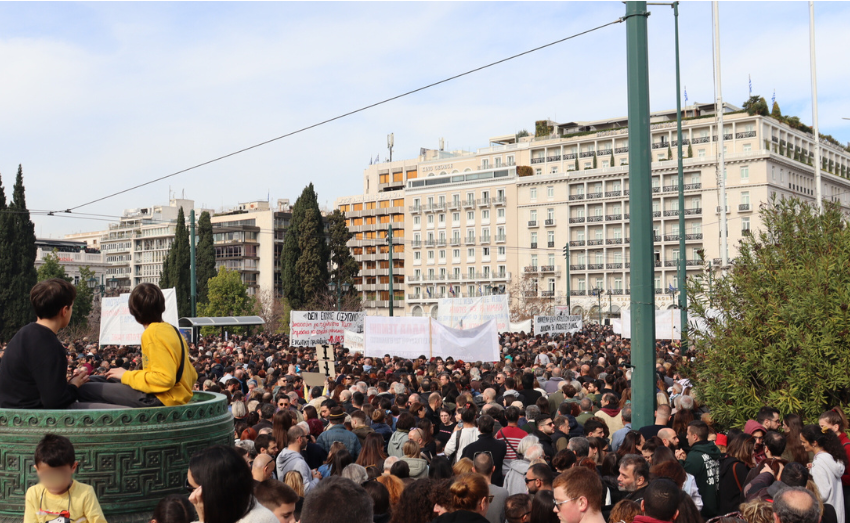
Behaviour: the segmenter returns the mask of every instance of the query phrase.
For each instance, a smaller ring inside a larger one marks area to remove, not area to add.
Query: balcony
[[[668,235],[664,235],[664,241],[678,241],[679,239],[679,235],[677,234],[670,234]]]
[[[602,222],[604,218],[602,215],[594,215],[596,216],[591,216],[587,217],[587,222]]]
[[[545,162],[545,157],[537,157],[531,159],[531,163],[532,165],[536,164],[540,164]]]
[[[588,264],[587,268],[589,269],[587,270],[600,270],[604,269],[604,264],[600,264],[602,263],[598,264]]]
[[[756,131],[748,131],[744,132],[739,132],[735,134],[735,138],[738,139],[754,137],[756,136]]]
[[[663,192],[674,192],[678,191],[678,185],[670,185],[668,186],[664,186],[662,189]]]
[[[530,242],[530,248],[533,249],[537,249],[538,244],[536,242],[532,242],[531,244]]]
[[[702,266],[703,264],[704,263],[700,260],[686,260],[686,266]]]
[[[506,205],[506,197],[502,196],[498,196],[494,198],[493,197],[492,202],[494,206],[502,206]]]
[[[682,143],[684,147],[685,146],[690,144],[690,141],[687,139],[683,139]],[[672,143],[673,148],[678,146],[678,140],[673,140]]]
[[[684,188],[685,191],[692,190],[697,190],[701,189],[701,183],[692,183],[690,184],[684,184],[683,188]]]
[[[589,193],[585,196],[588,200],[593,199],[597,199],[602,198],[604,193],[602,192],[596,192],[594,193]]]
[[[421,248],[422,246],[422,242],[419,240],[413,240],[411,243],[412,248]]]
[[[623,192],[624,197],[625,196],[629,196],[630,195],[630,191],[629,189],[625,189]]]
[[[595,151],[584,151],[586,152],[581,152],[579,155],[580,158],[593,157],[595,153]]]
[[[608,156],[612,154],[612,149],[608,148],[610,149],[605,149],[597,151],[597,156]]]
[[[586,290],[571,290],[570,295],[573,296],[585,296],[586,294]]]
[[[720,213],[721,211],[721,206],[717,205],[719,206],[716,206],[716,213]],[[726,210],[727,215],[730,211],[729,212],[729,208],[727,205]]]
[[[662,213],[661,211],[653,211],[652,214],[653,218],[657,218],[661,217]]]
[[[676,267],[679,265],[679,261],[677,260],[668,260],[664,262],[664,266],[667,267]]]
[[[585,218],[583,217],[572,217],[570,218],[569,219],[569,223],[583,223],[585,222]]]
[[[423,207],[416,205],[413,206],[409,206],[408,208],[410,213],[416,214],[421,213]]]
[[[557,266],[552,265],[549,265],[545,266],[540,266],[539,268],[541,273],[552,273],[559,272]]]
[[[531,265],[530,266],[526,266],[523,268],[523,272],[526,273],[536,273],[537,271],[537,266]]]
[[[491,205],[491,201],[493,201],[489,198],[482,198],[477,200],[478,206],[483,207],[488,207]]]
[[[491,240],[491,238],[488,234],[487,236],[481,236],[479,239],[479,244],[483,245],[488,244],[490,244]]]
[[[690,234],[686,234],[685,237],[686,241],[702,240],[703,238],[703,234],[701,233],[692,233]]]
[[[475,207],[475,200],[469,200],[469,199],[463,201],[463,207],[466,209],[470,209]]]
[[[653,237],[653,241],[656,242],[660,242],[661,240],[661,236],[657,235],[654,235]]]
[[[460,200],[454,200],[448,204],[448,209],[451,210],[458,210],[462,207],[461,206]]]
[[[603,239],[590,239],[592,240],[587,240],[587,245],[590,246],[603,245],[604,241]]]
[[[541,297],[554,297],[555,293],[555,291],[553,290],[547,290],[545,291],[541,291]]]
[[[695,138],[692,140],[692,144],[696,144],[709,143],[711,139],[707,136],[703,137]]]
[[[475,238],[473,237],[467,237],[465,240],[465,245],[475,245]]]
[[[461,239],[460,237],[453,237],[451,240],[451,246],[459,246],[462,244]]]
[[[550,156],[546,157],[546,161],[549,162],[556,162],[561,160],[561,156],[559,155],[553,155],[555,156]]]
[[[670,144],[671,143],[662,141],[663,142],[656,142],[652,144],[652,150],[665,148],[670,146]]]
[[[443,239],[438,239],[436,244],[438,248],[439,247],[444,247],[448,244],[447,243],[446,239],[442,238]]]
[[[606,239],[606,244],[609,245],[618,245],[623,243],[623,239],[621,238],[614,238],[610,239]]]
[[[583,200],[585,199],[585,195],[583,194],[573,194],[569,195],[569,200],[572,201]]]
[[[553,241],[551,241],[547,243],[547,247],[550,248],[554,248],[555,246],[555,242]]]
[[[536,220],[529,220],[527,226],[531,228],[532,227],[538,227],[538,221]]]
[[[502,243],[506,242],[506,236],[504,235],[497,235],[495,238],[495,242],[498,243]]]
[[[701,208],[690,208],[692,209],[687,209],[684,211],[684,215],[688,216],[689,215],[699,215],[703,212]]]
[[[616,197],[620,197],[622,193],[622,191],[618,190],[614,191],[606,191],[605,193],[605,197],[608,198]]]
[[[623,263],[621,262],[617,262],[619,263],[612,263],[606,264],[606,269],[622,269],[623,267]]]
[[[748,203],[743,203],[738,205],[738,211],[741,212],[748,212],[752,210],[750,204]]]
[[[547,219],[543,222],[546,227],[555,226],[555,219]]]
[[[659,186],[652,186],[652,193],[660,193],[661,191],[661,187]]]
[[[578,264],[576,265],[571,265],[569,266],[571,271],[576,270],[584,270],[586,269],[586,265],[584,264]]]
[[[435,247],[436,245],[436,240],[425,240],[424,245],[425,243],[425,247]]]
[[[666,217],[671,216],[676,216],[680,215],[678,209],[669,209],[671,210],[667,210],[663,211],[663,215]]]
[[[612,214],[610,215],[606,215],[605,217],[605,221],[618,221],[622,220],[622,214]]]
[[[562,155],[562,159],[565,160],[572,160],[576,159],[578,155],[575,153],[570,153]]]
[[[628,153],[629,151],[629,147],[619,147],[615,149],[615,153],[618,154]]]
[[[523,297],[528,298],[533,298],[537,297],[537,291],[522,291],[522,293]]]
[[[575,240],[569,242],[570,247],[578,247],[586,245],[584,240]]]
[[[630,213],[625,213],[624,215],[624,219],[627,220],[631,219],[630,218]]]

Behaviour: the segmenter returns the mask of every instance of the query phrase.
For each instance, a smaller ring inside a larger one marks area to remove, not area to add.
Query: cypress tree
[[[281,261],[281,271],[283,294],[292,310],[302,310],[316,298],[315,292],[319,292],[320,286],[328,282],[328,271],[329,249],[325,241],[324,227],[318,205],[317,195],[311,182],[302,192],[293,207],[288,233],[285,237]],[[307,259],[316,267],[305,267]],[[305,261],[300,263],[302,256]],[[306,221],[309,225],[302,225]],[[304,252],[305,247],[309,252]]]
[[[196,282],[197,304],[205,304],[208,300],[208,285],[209,279],[216,276],[215,261],[215,252],[212,223],[209,212],[205,211],[201,213],[198,222],[198,241],[196,247]]]
[[[612,147],[610,157],[610,167],[615,167],[614,149]]]
[[[595,169],[597,168],[597,155],[595,151],[594,151],[593,155],[592,168]]]
[[[672,150],[670,145],[668,144],[667,158],[665,159],[669,160],[673,159]]]
[[[12,295],[6,314],[8,323],[7,327],[16,330],[35,320],[35,315],[29,299],[30,290],[37,282],[37,272],[35,268],[36,249],[34,226],[26,206],[25,193],[23,182],[22,168],[19,164],[15,185],[13,189],[13,198],[8,210],[13,211],[9,215],[12,251],[10,271],[12,275],[10,288]]]
[[[774,102],[772,107],[771,116],[777,119],[781,120],[782,116],[782,115],[778,102]]]
[[[346,224],[345,216],[337,208],[328,218],[328,229],[330,253],[330,259],[332,267],[330,278],[338,284],[345,283],[350,284],[349,293],[356,293],[357,291],[354,287],[355,279],[358,275],[360,268],[358,263],[352,255],[347,243],[353,236]]]
[[[7,207],[5,191],[0,178],[0,340],[9,341],[16,331],[14,323],[10,323],[6,313],[12,309],[13,296],[11,291],[12,277],[12,257],[14,250],[12,243],[12,235],[10,229],[12,223],[10,219],[11,216]]]
[[[160,288],[175,288],[179,317],[187,317],[191,314],[190,293],[190,259],[189,234],[186,225],[184,212],[182,206],[178,211],[177,221],[174,240],[166,258],[163,263],[163,270],[161,274]]]
[[[576,153],[576,157],[574,161],[574,170],[578,171],[579,169],[579,161],[578,157],[579,153],[577,151]]]
[[[298,237],[299,246],[301,253],[296,263],[296,269],[299,273],[305,304],[310,304],[317,297],[325,293],[327,282],[327,262],[322,260],[322,247],[325,243],[324,235],[315,234],[317,224],[322,226],[322,219],[318,210],[309,206],[305,211],[304,216],[299,226]]]

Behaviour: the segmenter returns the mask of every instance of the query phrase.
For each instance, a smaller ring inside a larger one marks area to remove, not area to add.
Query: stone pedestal
[[[24,513],[26,489],[38,482],[34,467],[34,452],[39,441],[47,432],[62,435],[72,440],[80,464],[75,479],[94,488],[105,515],[110,523],[150,522],[155,505],[168,494],[183,493],[189,459],[197,451],[213,445],[234,443],[233,420],[223,395],[196,391],[191,402],[183,406],[117,410],[25,410],[0,409],[0,523],[21,522]]]

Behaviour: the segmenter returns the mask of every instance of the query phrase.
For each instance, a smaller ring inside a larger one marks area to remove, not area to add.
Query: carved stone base
[[[190,457],[199,450],[218,444],[233,445],[233,420],[222,394],[196,392],[191,402],[185,406],[119,410],[41,410],[31,411],[0,409],[0,523],[21,521],[24,512],[26,490],[38,482],[34,467],[34,452],[39,441],[47,432],[67,436],[74,445],[79,466],[75,479],[93,487],[106,517],[110,523],[149,522],[154,508],[161,499],[172,493],[185,493],[183,487]]]

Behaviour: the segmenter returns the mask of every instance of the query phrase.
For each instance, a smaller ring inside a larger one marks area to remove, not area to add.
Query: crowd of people
[[[816,425],[805,425],[800,416],[763,405],[744,426],[720,430],[683,373],[689,356],[674,343],[657,343],[655,417],[653,425],[632,428],[630,344],[603,325],[590,325],[571,335],[500,334],[501,361],[475,362],[437,358],[368,357],[334,345],[335,373],[320,386],[307,386],[304,372],[320,372],[314,348],[291,347],[283,334],[199,338],[195,344],[171,340],[169,331],[144,312],[151,307],[139,298],[134,307],[154,334],[138,347],[97,347],[86,342],[58,343],[65,358],[66,408],[82,403],[146,406],[154,401],[166,406],[185,402],[186,388],[224,394],[234,419],[234,445],[210,447],[193,456],[186,472],[186,496],[174,495],[160,501],[153,519],[159,523],[345,522],[360,523],[634,523],[846,523],[845,493],[850,486],[848,422],[840,406],[822,413]],[[26,522],[49,521],[66,509],[71,520],[104,521],[92,489],[73,480],[76,463],[70,440],[50,433],[41,443],[34,459],[40,482],[28,491]],[[39,402],[28,408],[55,408],[54,401],[9,392],[4,380],[20,368],[20,341],[13,340],[0,355],[0,406],[9,407],[11,401]],[[97,390],[81,393],[96,375],[103,377]],[[16,384],[26,383],[27,376],[16,376]]]

